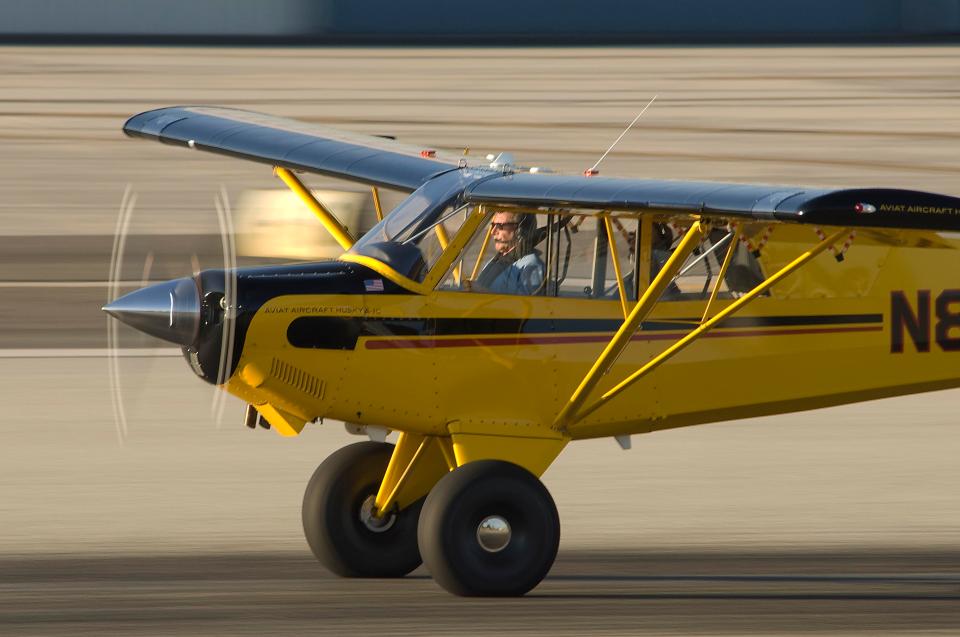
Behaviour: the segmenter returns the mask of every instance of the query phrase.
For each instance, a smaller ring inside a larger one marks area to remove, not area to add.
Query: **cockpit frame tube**
[[[614,271],[617,281],[619,297],[625,321],[629,314],[627,304],[627,295],[621,271],[616,240],[611,219],[609,215],[604,215],[603,219],[609,244],[610,253],[613,263]]]
[[[710,314],[710,311],[716,299],[727,272],[738,247],[742,230],[738,224],[734,229],[732,238],[719,272],[717,279],[707,303],[701,319],[701,323],[706,322]]]
[[[484,238],[469,278],[470,281],[474,281],[477,277],[490,241],[493,231],[492,227],[487,227]],[[482,215],[486,214],[482,205],[477,209]]]
[[[637,261],[638,275],[637,280],[638,290],[638,294],[642,294],[649,286],[651,278],[652,266],[651,268],[653,240],[653,217],[649,214],[645,214],[640,217],[640,226],[638,236],[639,244],[637,252]]]

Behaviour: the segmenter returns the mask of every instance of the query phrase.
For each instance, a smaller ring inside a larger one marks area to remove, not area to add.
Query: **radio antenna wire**
[[[637,115],[633,120],[607,150],[603,154],[592,167],[584,171],[584,176],[591,176],[600,173],[597,169],[602,161],[621,140],[654,102],[659,97],[656,94]]]

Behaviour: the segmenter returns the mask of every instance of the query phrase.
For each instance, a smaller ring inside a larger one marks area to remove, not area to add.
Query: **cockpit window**
[[[400,214],[391,214],[386,217],[383,224],[383,235],[385,239],[403,242],[407,240],[426,220],[436,208],[436,201],[430,199],[428,193],[416,191],[395,210]]]
[[[733,249],[730,263],[723,280],[717,279],[727,252],[731,249],[730,242],[733,238],[733,231],[722,228],[714,228],[688,258],[675,279],[664,294],[664,300],[707,300],[714,286],[719,286],[717,297],[721,299],[738,297],[764,280],[758,259],[739,241]],[[661,269],[688,228],[663,224],[655,224],[652,252],[652,277]]]
[[[533,296],[545,295],[547,287],[547,270],[545,248],[549,224],[548,215],[529,214],[504,210],[488,210],[485,223],[481,225],[458,259],[454,261],[438,289],[477,292],[482,293]]]
[[[649,237],[644,237],[640,218],[614,214],[609,216],[609,226],[603,215],[581,214],[568,210],[537,214],[506,207],[502,209],[488,208],[486,219],[436,288],[440,290],[617,301],[622,289],[626,303],[635,302],[665,265],[690,223],[673,224],[666,218],[652,220],[646,227],[650,228]],[[706,300],[716,285],[719,298],[734,298],[756,285],[763,277],[759,264],[744,245],[735,246],[723,281],[717,280],[733,234],[727,229],[714,229],[692,253],[660,297],[662,301]],[[644,277],[644,263],[649,270]]]
[[[357,242],[347,253],[365,256],[379,260],[404,276],[417,281],[422,281],[449,239],[453,237],[466,217],[466,211],[460,204],[459,199],[465,187],[481,176],[468,170],[453,170],[430,180],[401,203]]]
[[[614,255],[607,232],[606,226],[601,218],[594,216],[575,215],[561,220],[558,238],[559,258],[556,280],[557,296],[611,300],[619,299],[619,286],[613,261]],[[620,277],[625,289],[627,300],[636,300],[636,278],[635,274],[637,225],[637,219],[615,218],[611,224],[618,262]]]

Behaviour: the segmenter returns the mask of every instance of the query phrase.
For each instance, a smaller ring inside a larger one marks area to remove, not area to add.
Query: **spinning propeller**
[[[103,310],[111,317],[107,320],[108,365],[115,426],[119,442],[123,444],[129,434],[126,395],[136,383],[124,378],[121,359],[133,354],[154,359],[158,356],[176,355],[176,350],[158,347],[157,338],[178,347],[196,374],[213,385],[220,385],[229,378],[234,362],[234,340],[236,324],[236,244],[232,215],[226,190],[222,187],[215,199],[219,248],[218,255],[204,255],[206,261],[222,257],[222,268],[201,270],[200,247],[195,240],[186,236],[176,251],[155,238],[134,235],[137,194],[129,184],[123,194],[114,235],[109,275],[108,298]],[[225,392],[218,389],[213,392],[211,415],[219,428],[226,403]],[[167,280],[153,278],[158,269],[167,274],[194,273]],[[125,274],[139,269],[141,274],[139,282],[123,278]]]

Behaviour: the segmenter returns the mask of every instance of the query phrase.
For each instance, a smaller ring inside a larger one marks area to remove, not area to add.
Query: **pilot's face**
[[[492,236],[496,250],[502,255],[506,255],[517,246],[517,231],[519,223],[519,215],[508,212],[500,212],[494,214],[491,222],[492,232]]]

